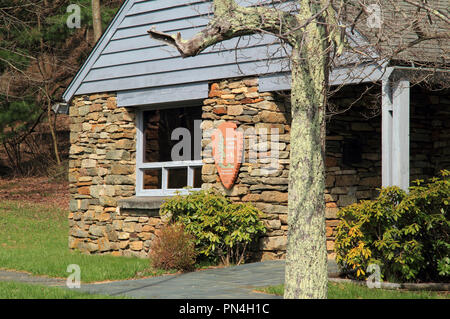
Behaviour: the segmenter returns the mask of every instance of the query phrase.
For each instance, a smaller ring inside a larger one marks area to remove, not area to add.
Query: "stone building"
[[[270,36],[250,37],[245,41],[229,40],[220,48],[213,48],[193,58],[181,59],[177,52],[149,38],[146,32],[151,26],[167,31],[180,31],[185,38],[191,36],[197,27],[207,24],[206,3],[200,1],[196,7],[182,5],[176,0],[126,1],[64,94],[64,98],[70,105],[69,112],[71,121],[69,177],[70,181],[69,247],[83,252],[146,257],[153,238],[162,224],[157,211],[162,202],[177,191],[186,192],[186,185],[194,189],[216,188],[236,202],[250,202],[266,214],[267,233],[259,241],[260,256],[264,259],[284,258],[287,234],[287,200],[290,141],[289,81],[282,63],[267,63],[269,54],[277,45]],[[335,228],[338,223],[336,215],[339,208],[361,200],[374,198],[380,186],[397,185],[406,189],[412,179],[433,177],[441,169],[450,167],[450,99],[447,91],[433,92],[420,87],[410,86],[409,75],[413,68],[391,66],[387,67],[365,61],[350,68],[343,62],[330,74],[330,83],[335,86],[346,84],[330,101],[332,114],[327,118],[326,153],[326,232],[329,257],[333,258]],[[213,158],[204,156],[210,144],[211,134],[205,133],[224,122],[232,122],[247,133],[244,137],[244,159],[232,189],[225,189],[221,183]],[[181,126],[191,133],[192,148],[179,159],[174,160],[172,151],[179,141],[172,133]],[[278,132],[276,141],[253,143],[260,131]],[[277,148],[276,166],[267,172],[267,157],[260,155],[270,154],[272,146]],[[248,160],[262,143],[255,161]],[[283,60],[284,56],[271,56],[270,60]],[[342,80],[352,71],[351,80]],[[360,43],[363,38],[356,32],[355,36]]]

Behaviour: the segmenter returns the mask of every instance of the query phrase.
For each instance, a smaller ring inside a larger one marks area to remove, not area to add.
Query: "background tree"
[[[289,227],[286,263],[285,298],[327,298],[327,261],[325,227],[324,194],[325,114],[329,87],[328,82],[330,70],[337,57],[341,55],[345,49],[352,49],[361,60],[374,59],[371,53],[375,48],[379,60],[389,61],[395,58],[413,61],[408,54],[408,49],[431,40],[441,40],[449,38],[448,32],[440,33],[432,28],[433,18],[445,22],[448,29],[448,18],[444,11],[438,9],[425,1],[384,1],[377,7],[384,10],[389,6],[391,16],[378,16],[394,32],[388,33],[377,24],[379,30],[369,35],[367,48],[349,46],[346,40],[347,33],[359,29],[360,21],[375,17],[367,1],[321,0],[273,1],[252,2],[246,7],[237,4],[236,0],[213,0],[213,17],[205,28],[189,40],[182,39],[180,34],[171,35],[152,29],[148,31],[151,37],[175,47],[183,57],[194,56],[211,46],[231,38],[258,33],[269,33],[279,38],[282,44],[289,46],[290,55],[291,85],[290,95],[292,119],[290,135],[291,145],[290,157],[289,210]],[[402,33],[406,30],[416,35],[412,38],[402,38]],[[407,20],[393,20],[396,13],[406,15]],[[293,4],[288,8],[280,8],[280,4]],[[406,3],[410,6],[406,8],[401,6]]]
[[[75,1],[63,0],[52,1],[42,0],[0,0],[0,142],[10,166],[15,174],[43,173],[47,167],[52,166],[53,162],[58,166],[61,162],[61,155],[59,151],[56,130],[57,116],[50,107],[61,100],[61,95],[91,50],[93,41],[93,18],[91,0],[79,0]],[[105,1],[101,23],[106,26],[114,15],[123,0]],[[81,22],[80,28],[69,28],[66,22],[71,13],[66,10],[71,3],[80,6]],[[34,139],[32,132],[38,129],[44,133],[49,133],[53,141],[50,148],[40,139]],[[41,164],[28,167],[23,166],[24,158]]]
[[[92,0],[92,11],[93,21],[94,39],[94,43],[98,41],[98,40],[101,36],[102,32],[101,13],[100,0]]]

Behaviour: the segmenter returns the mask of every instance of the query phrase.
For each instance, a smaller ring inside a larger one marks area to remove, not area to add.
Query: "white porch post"
[[[135,170],[136,175],[136,179],[135,194],[138,196],[143,188],[144,184],[143,179],[144,181],[144,174],[140,168],[142,165],[144,158],[143,159],[144,149],[144,142],[143,142],[145,138],[144,134],[143,115],[143,111],[137,108],[136,113],[136,172]]]
[[[382,181],[382,187],[387,187],[393,185],[392,176],[392,129],[393,123],[392,100],[392,92],[389,79],[383,79],[382,84],[382,107],[381,111],[382,117]]]
[[[409,183],[410,168],[409,170],[410,152],[409,130],[410,124],[410,84],[409,80],[403,79],[391,83],[388,79],[383,79],[382,86],[382,186],[397,186],[408,191]]]
[[[410,164],[410,100],[410,81],[403,79],[394,84],[392,93],[393,109],[392,154],[392,176],[393,184],[407,191],[409,186]]]

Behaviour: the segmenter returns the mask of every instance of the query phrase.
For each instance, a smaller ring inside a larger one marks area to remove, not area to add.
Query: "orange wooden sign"
[[[218,126],[212,136],[212,151],[216,167],[218,171],[220,179],[225,188],[230,189],[233,185],[236,179],[242,161],[243,147],[243,133],[236,130],[237,126],[235,123],[229,122],[224,122]]]

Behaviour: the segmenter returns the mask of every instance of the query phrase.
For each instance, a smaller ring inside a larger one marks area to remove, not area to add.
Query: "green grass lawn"
[[[63,288],[53,287],[48,287],[31,284],[27,284],[14,282],[0,282],[0,299],[124,299],[124,297],[116,297],[101,295],[85,293],[75,290],[71,290]]]
[[[51,277],[66,278],[70,274],[66,272],[68,265],[73,264],[79,265],[81,269],[81,282],[88,282],[129,279],[162,274],[167,272],[151,269],[147,259],[116,257],[108,255],[88,255],[70,251],[68,247],[68,212],[60,209],[14,201],[1,201],[0,206],[0,269],[11,269],[28,272],[32,274]],[[371,289],[353,284],[329,283],[329,298],[333,299],[342,298],[363,298],[384,299],[403,298],[448,298],[448,295],[430,292],[411,292],[376,289]],[[97,296],[81,293],[74,290],[68,290],[55,287],[45,287],[20,283],[0,282],[0,298],[102,298],[106,296]],[[283,295],[283,286],[260,288],[261,292]],[[197,268],[204,268],[210,265],[203,266],[197,265]]]
[[[328,285],[328,298],[331,299],[448,299],[449,295],[445,293],[441,293],[425,291],[413,291],[395,290],[377,289],[375,288],[371,289],[365,286],[349,283],[334,283],[330,282]],[[271,294],[282,296],[284,292],[284,285],[265,287],[257,290],[259,291]]]
[[[11,269],[28,272],[35,275],[42,275],[53,277],[68,278],[67,267],[71,264],[80,265],[82,282],[88,282],[129,279],[139,277],[156,275],[164,273],[163,271],[150,269],[149,261],[145,259],[122,257],[117,257],[106,255],[88,255],[77,252],[71,252],[68,248],[68,212],[63,210],[34,204],[32,205],[14,201],[1,201],[0,206],[0,269]]]

